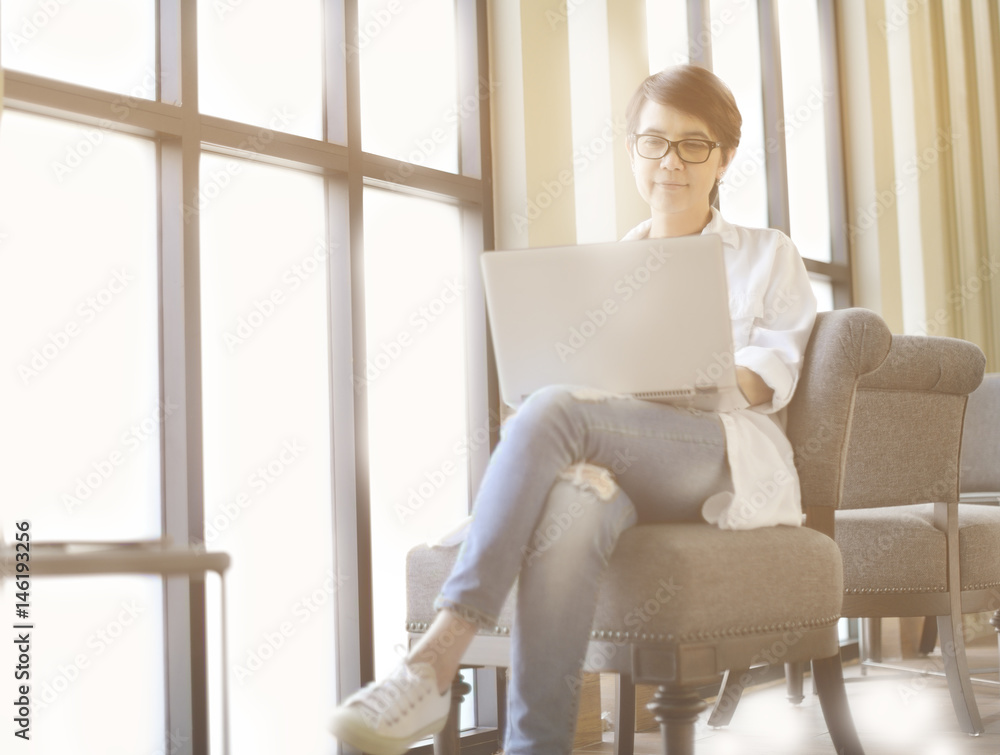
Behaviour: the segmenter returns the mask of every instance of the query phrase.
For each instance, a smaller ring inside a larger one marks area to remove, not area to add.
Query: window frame
[[[264,162],[318,173],[326,179],[328,244],[349,253],[331,256],[327,281],[328,323],[331,341],[329,362],[334,533],[331,568],[346,578],[335,593],[336,690],[341,699],[374,677],[373,614],[367,400],[364,381],[354,382],[350,365],[366,363],[364,275],[363,186],[376,185],[458,204],[462,211],[463,243],[468,269],[478,273],[478,253],[493,248],[494,231],[489,97],[480,93],[480,82],[490,80],[486,0],[454,1],[458,57],[458,99],[477,95],[480,117],[459,119],[459,173],[452,174],[362,151],[357,0],[326,0],[323,5],[324,65],[323,141],[274,131],[251,156]],[[179,546],[204,547],[204,476],[202,427],[200,237],[199,214],[189,211],[199,192],[201,152],[246,156],[242,147],[262,129],[198,112],[197,0],[158,0],[156,26],[156,100],[142,100],[9,69],[5,71],[4,107],[151,138],[157,143],[160,393],[182,406],[175,422],[161,424],[161,532]],[[210,723],[205,581],[172,577],[163,579],[166,732],[191,732],[193,752],[209,752]],[[485,425],[499,398],[480,291],[470,291],[465,303],[470,321],[468,340],[469,429]],[[481,477],[485,462],[470,455],[470,491]],[[481,699],[479,719],[497,721],[489,713],[492,690]],[[128,118],[117,117],[127,98]]]
[[[835,0],[816,0],[820,35],[819,46],[824,90],[835,93],[824,108],[831,244],[831,261],[827,262],[802,257],[809,276],[831,283],[834,307],[838,309],[852,306],[851,274],[847,229],[846,183],[838,58],[838,35]],[[782,129],[783,107],[777,0],[757,0],[765,143],[776,143],[776,150],[767,150],[765,164],[769,226],[790,234],[786,146]],[[712,69],[710,0],[688,0],[689,55],[691,62]]]

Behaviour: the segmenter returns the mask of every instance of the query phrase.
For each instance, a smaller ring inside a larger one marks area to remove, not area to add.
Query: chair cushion
[[[946,548],[945,534],[933,526],[934,504],[916,504],[884,508],[843,511],[836,512],[836,540],[843,554],[845,590],[849,593],[872,592],[943,592],[947,591]],[[959,508],[959,540],[962,590],[989,589],[1000,585],[1000,507],[961,504]]]
[[[644,524],[626,530],[619,539],[602,583],[593,628],[593,637],[653,641],[691,641],[832,625],[839,619],[843,595],[840,553],[833,540],[809,528],[780,526],[743,531],[726,531],[701,523]],[[456,559],[459,547],[420,547],[410,550],[407,561],[408,630],[421,632],[434,617],[432,603]],[[504,605],[497,628],[481,633],[507,635],[513,623],[516,585]]]

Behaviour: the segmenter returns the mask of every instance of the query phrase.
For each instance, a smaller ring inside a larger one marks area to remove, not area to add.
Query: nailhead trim
[[[487,630],[479,630],[477,634],[489,636],[492,635],[509,635],[511,628],[504,626],[497,626]],[[406,630],[412,632],[426,632],[430,626],[430,622],[420,622],[406,621]]]
[[[658,634],[634,632],[623,632],[608,630],[592,630],[591,639],[603,640],[612,639],[630,641],[652,641],[659,642],[679,640],[683,641],[714,639],[726,637],[735,637],[802,628],[812,628],[828,626],[836,623],[841,618],[838,614],[824,618],[797,622],[788,622],[765,625],[732,628],[707,632],[696,632],[676,637],[671,634]]]
[[[947,592],[947,587],[895,587],[891,588],[855,588],[845,589],[845,594],[873,594],[896,593],[913,593],[936,592]]]
[[[975,584],[963,587],[963,591],[986,589],[991,589],[1000,586],[1000,582],[992,582],[988,583]]]
[[[828,617],[797,622],[790,622],[730,628],[726,629],[691,633],[677,637],[672,634],[637,632],[610,630],[591,630],[591,639],[601,640],[659,642],[700,640],[734,637],[803,628],[813,628],[827,626],[835,623],[841,618],[839,614]],[[424,622],[406,622],[406,630],[412,632],[426,632],[431,624]],[[479,631],[479,635],[509,635],[510,627],[498,626],[489,631]]]

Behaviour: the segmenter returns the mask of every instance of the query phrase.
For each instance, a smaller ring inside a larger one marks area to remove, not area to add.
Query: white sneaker
[[[445,726],[451,705],[450,687],[442,694],[438,694],[436,676],[431,664],[415,663],[411,665],[402,662],[381,682],[372,682],[351,696],[332,713],[328,726],[333,735],[344,742],[372,755],[402,755],[418,740],[438,732]]]

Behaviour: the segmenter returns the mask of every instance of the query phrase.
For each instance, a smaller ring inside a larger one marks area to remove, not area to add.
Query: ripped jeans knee
[[[579,462],[568,467],[559,474],[558,479],[570,483],[581,491],[593,493],[600,501],[610,501],[619,489],[609,469],[584,462]]]
[[[559,474],[550,492],[541,518],[523,552],[525,566],[530,566],[549,551],[595,548],[602,559],[607,562],[621,532],[636,523],[637,518],[634,506],[617,484],[610,470],[585,462],[572,464]]]

